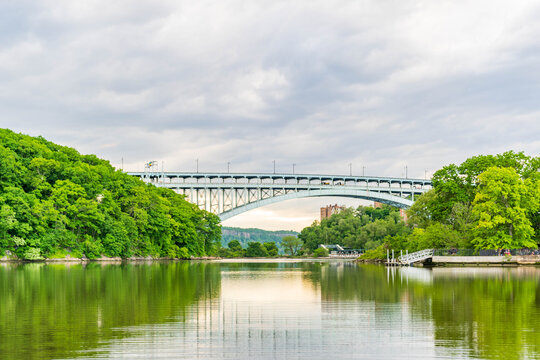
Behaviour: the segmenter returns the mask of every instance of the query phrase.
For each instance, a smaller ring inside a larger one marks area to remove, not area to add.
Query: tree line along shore
[[[482,250],[521,249],[537,250],[540,242],[540,157],[530,157],[521,152],[509,151],[498,155],[481,155],[472,157],[458,165],[450,164],[435,172],[433,178],[433,189],[418,197],[407,213],[407,222],[402,220],[397,209],[387,206],[381,208],[361,207],[347,209],[320,222],[316,222],[301,231],[299,238],[303,240],[307,249],[312,250],[325,243],[335,243],[346,247],[366,250],[360,259],[369,260],[381,260],[386,258],[388,250],[413,252],[424,249],[468,249],[470,253],[478,253]]]
[[[318,247],[322,244],[338,244],[346,247],[366,250],[363,259],[383,259],[388,249],[414,251],[427,248],[448,249],[537,249],[540,241],[540,158],[510,151],[497,155],[481,155],[470,158],[459,165],[447,165],[433,175],[433,189],[418,198],[407,212],[408,220],[404,222],[397,209],[387,206],[379,208],[366,207],[350,208],[303,229],[297,236],[293,234],[263,242],[228,238],[224,247],[221,243],[221,225],[218,217],[190,203],[170,189],[158,188],[126,174],[93,155],[82,155],[73,148],[58,145],[39,137],[32,137],[0,128],[0,259],[34,260],[76,258],[96,259],[103,258],[167,258],[186,259],[210,256],[231,257],[273,257],[283,253],[292,256],[326,256],[327,251]]]
[[[126,258],[139,257],[166,258],[187,258],[215,254],[220,245],[221,229],[219,218],[215,215],[199,209],[172,190],[151,186],[116,169],[108,162],[93,155],[82,155],[73,148],[58,145],[44,139],[15,133],[6,129],[0,129],[0,257],[33,260],[48,258],[82,258],[95,259],[103,256]]]

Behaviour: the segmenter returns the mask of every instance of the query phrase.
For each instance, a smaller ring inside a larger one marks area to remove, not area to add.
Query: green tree
[[[320,247],[321,248],[317,248],[313,253],[313,256],[316,257],[327,257],[329,254],[328,250],[324,248]]]
[[[275,257],[278,255],[279,251],[279,250],[275,242],[271,241],[273,242],[264,242],[263,245],[265,248],[268,254],[268,256]]]
[[[347,247],[359,249],[370,248],[374,248],[380,245],[387,236],[392,236],[411,233],[409,227],[405,224],[400,216],[398,209],[386,205],[381,208],[377,208],[360,206],[356,209],[348,208],[320,222],[315,222],[310,226],[302,230],[298,237],[304,242],[306,251],[314,252],[320,244],[338,244]]]
[[[512,249],[525,247],[530,248],[538,246],[533,240],[534,230],[527,215],[538,211],[539,203],[538,197],[540,193],[537,182],[530,181],[524,182],[514,168],[501,168],[491,167],[479,176],[479,188],[473,203],[473,213],[478,219],[475,229],[475,236],[472,241],[475,247],[490,249],[505,248]]]
[[[533,164],[538,162],[535,159],[527,156],[522,152],[517,153],[512,151],[508,151],[504,153],[496,155],[482,155],[471,157],[458,166],[453,164],[444,167],[436,172],[433,177],[433,185],[441,201],[432,204],[431,212],[435,221],[446,222],[450,214],[455,203],[462,203],[469,206],[475,198],[479,175],[486,171],[489,167],[511,167],[521,176],[527,177],[534,173]]]
[[[401,248],[400,250],[418,251],[425,249],[437,249],[456,248],[460,248],[460,235],[448,225],[437,223],[433,223],[424,229],[420,228],[415,228],[410,236],[406,245],[405,249]]]
[[[241,257],[245,256],[245,251],[242,247],[242,244],[237,240],[231,240],[228,244],[228,248],[226,252],[222,251],[222,255],[220,256],[227,257]]]
[[[242,249],[242,247],[239,241],[237,240],[231,240],[228,244],[228,248],[232,251],[241,251]]]
[[[3,254],[3,250],[7,248],[9,243],[8,244],[9,234],[9,230],[13,229],[17,224],[17,220],[16,220],[14,211],[7,205],[2,205],[0,208],[0,254]]]
[[[424,228],[430,224],[434,221],[433,209],[436,203],[440,200],[435,190],[431,189],[425,193],[415,199],[415,201],[411,207],[406,211],[408,218],[407,222],[412,226]]]
[[[246,251],[246,256],[249,257],[267,257],[268,253],[265,247],[259,242],[249,242]]]
[[[303,241],[297,237],[293,236],[284,236],[281,244],[285,250],[285,252],[291,256],[295,256],[302,247],[303,245]]]

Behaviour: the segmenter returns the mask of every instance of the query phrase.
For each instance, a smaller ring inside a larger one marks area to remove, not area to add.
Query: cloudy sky
[[[366,174],[401,176],[408,165],[409,176],[423,178],[447,163],[458,163],[475,154],[497,153],[512,149],[537,156],[540,152],[540,4],[537,0],[415,1],[330,1],[209,1],[1,0],[0,11],[0,126],[77,148],[81,153],[95,153],[119,167],[123,157],[126,170],[140,170],[146,160],[157,160],[165,163],[165,170],[193,171],[198,157],[201,171],[224,171],[230,161],[232,172],[270,172],[275,159],[278,172],[290,172],[295,162],[297,172],[349,173],[348,163],[358,175],[364,165]],[[285,202],[249,212],[225,224],[249,227],[300,229],[318,216],[318,206],[332,202],[353,204],[342,198]]]

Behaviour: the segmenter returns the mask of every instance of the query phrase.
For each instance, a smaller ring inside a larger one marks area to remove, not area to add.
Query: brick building
[[[325,207],[321,207],[320,209],[321,221],[324,219],[331,217],[332,215],[338,213],[345,208],[344,206],[340,206],[336,204],[334,205],[329,205]]]

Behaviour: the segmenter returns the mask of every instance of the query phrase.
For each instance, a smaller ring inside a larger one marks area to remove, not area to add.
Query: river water
[[[307,261],[300,262],[173,262],[108,264],[0,264],[0,359],[140,358],[181,359],[477,359],[540,359],[540,268],[531,267],[509,268],[389,268],[336,261]]]

